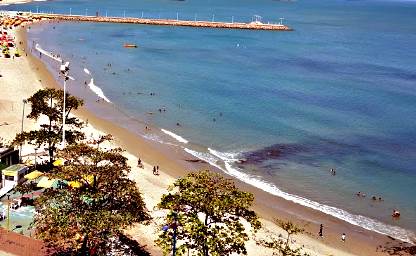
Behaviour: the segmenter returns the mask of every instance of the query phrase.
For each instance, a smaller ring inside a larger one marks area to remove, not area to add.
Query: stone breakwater
[[[258,22],[246,23],[231,23],[221,22],[199,21],[187,21],[183,20],[163,19],[126,18],[120,17],[112,17],[90,16],[61,15],[58,14],[39,14],[34,16],[40,16],[41,18],[57,20],[91,22],[125,23],[140,24],[150,25],[173,26],[183,26],[205,28],[239,29],[256,30],[288,31],[294,30],[285,25],[277,24],[267,24]]]

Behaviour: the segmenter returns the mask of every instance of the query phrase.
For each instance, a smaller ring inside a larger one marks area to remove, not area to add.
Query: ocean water
[[[339,1],[316,0],[302,1],[195,0],[113,1],[103,0],[98,1],[52,1],[5,7],[12,9],[79,14],[123,16],[167,18],[196,19],[231,21],[250,21],[255,14],[262,16],[264,22],[278,22],[280,17],[296,31],[284,32],[223,30],[117,24],[63,23],[32,27],[29,32],[30,40],[70,61],[75,80],[70,87],[71,92],[90,100],[86,106],[103,115],[95,102],[96,96],[88,87],[92,76],[118,114],[105,117],[141,134],[132,120],[139,120],[161,127],[163,131],[152,133],[151,138],[177,144],[188,152],[217,166],[225,172],[271,193],[338,217],[354,224],[408,241],[415,235],[416,227],[416,1]],[[402,212],[401,220],[392,220],[391,213],[394,208]],[[138,44],[138,49],[126,49],[121,46],[126,42]],[[354,195],[359,191],[366,193],[367,198],[359,198]],[[381,202],[369,199],[373,195],[384,198]],[[46,61],[52,70],[57,68],[53,61]],[[330,175],[329,168],[336,168],[336,176]],[[91,75],[84,73],[86,67]]]

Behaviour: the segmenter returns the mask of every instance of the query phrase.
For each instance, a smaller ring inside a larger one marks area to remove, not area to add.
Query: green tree
[[[245,243],[249,238],[241,219],[245,219],[253,228],[256,231],[261,225],[255,212],[249,209],[255,197],[251,193],[239,191],[231,180],[223,178],[221,175],[207,171],[196,172],[190,173],[185,177],[176,180],[173,185],[169,188],[172,193],[166,194],[162,196],[161,201],[158,205],[159,208],[169,210],[169,214],[166,217],[165,221],[172,228],[161,232],[156,242],[163,250],[166,256],[172,249],[173,242],[172,237],[176,232],[176,239],[178,240],[177,255],[183,255],[189,250],[194,252],[198,255],[220,255],[224,256],[234,253],[247,254]]]
[[[62,142],[63,116],[63,90],[46,88],[38,91],[26,101],[31,105],[31,111],[27,117],[34,120],[38,121],[42,116],[46,116],[48,120],[46,124],[42,124],[39,130],[30,131],[17,134],[13,142],[14,145],[19,145],[27,142],[39,148],[42,147],[46,147],[49,155],[49,159],[50,165],[54,160],[54,153],[56,150],[56,145]],[[83,103],[83,101],[67,93],[65,100],[65,110],[66,115],[65,124],[66,124],[65,135],[66,143],[72,144],[81,139],[84,138],[84,134],[77,129],[78,128],[82,127],[82,122],[78,119],[74,117],[69,117],[71,111],[79,108]]]
[[[130,171],[127,160],[122,154],[121,149],[114,149],[103,151],[94,146],[83,144],[69,145],[57,154],[66,160],[65,165],[54,169],[49,175],[52,178],[68,182],[68,186],[60,189],[50,189],[44,192],[35,202],[36,214],[34,218],[34,224],[37,238],[44,240],[51,247],[56,251],[69,253],[73,255],[88,255],[89,251],[93,250],[100,255],[106,255],[113,247],[115,240],[119,239],[122,234],[122,230],[136,223],[147,223],[150,217],[135,182],[126,177]]]
[[[261,245],[274,250],[273,255],[290,256],[307,256],[307,253],[302,252],[303,246],[295,248],[291,247],[292,242],[291,239],[294,235],[303,233],[304,229],[299,227],[291,221],[284,221],[279,219],[275,219],[274,221],[276,225],[283,229],[286,233],[285,237],[280,236],[275,238],[271,238],[270,240],[261,240],[256,242]]]

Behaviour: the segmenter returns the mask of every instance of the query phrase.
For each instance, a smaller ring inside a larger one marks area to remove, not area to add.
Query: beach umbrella
[[[55,179],[49,179],[49,178],[45,176],[46,177],[42,177],[39,182],[38,181],[37,187],[46,188],[50,188],[58,184],[53,184],[57,182],[57,180]]]
[[[36,170],[24,176],[24,178],[28,179],[29,180],[33,180],[43,175],[43,173],[39,171]]]
[[[64,159],[60,158],[55,161],[53,163],[54,166],[63,166],[64,164]]]
[[[80,188],[83,184],[79,181],[71,181],[67,183],[69,184],[68,185],[74,188]],[[87,176],[83,176],[84,179],[87,180],[88,184],[93,184],[94,182],[94,177],[93,175],[89,175]]]

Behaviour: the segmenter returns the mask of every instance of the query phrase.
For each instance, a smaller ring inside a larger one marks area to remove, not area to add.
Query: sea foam
[[[44,55],[52,59],[53,59],[58,62],[62,63],[62,59],[58,57],[53,55],[52,53],[48,52],[45,50],[41,48],[39,44],[36,44],[35,47],[35,49]]]
[[[173,138],[179,142],[186,144],[189,142],[189,141],[179,135],[176,134],[170,131],[163,129],[161,129],[162,132],[168,135]]]
[[[111,102],[104,94],[101,88],[95,85],[94,82],[94,78],[91,78],[90,83],[88,85],[91,90],[99,97],[105,100],[106,102],[111,103]]]
[[[323,204],[295,195],[290,194],[281,190],[274,184],[264,181],[259,177],[247,174],[241,169],[232,164],[240,160],[238,159],[239,153],[230,153],[217,151],[210,148],[208,148],[208,152],[204,153],[185,148],[185,151],[194,156],[225,172],[225,173],[246,183],[273,195],[277,196],[301,205],[307,207],[317,210],[345,221],[349,223],[381,234],[388,235],[395,238],[412,244],[416,236],[413,232],[410,231],[397,226],[389,225],[365,216],[353,214],[341,209]],[[224,162],[224,167],[219,164],[220,160]]]

